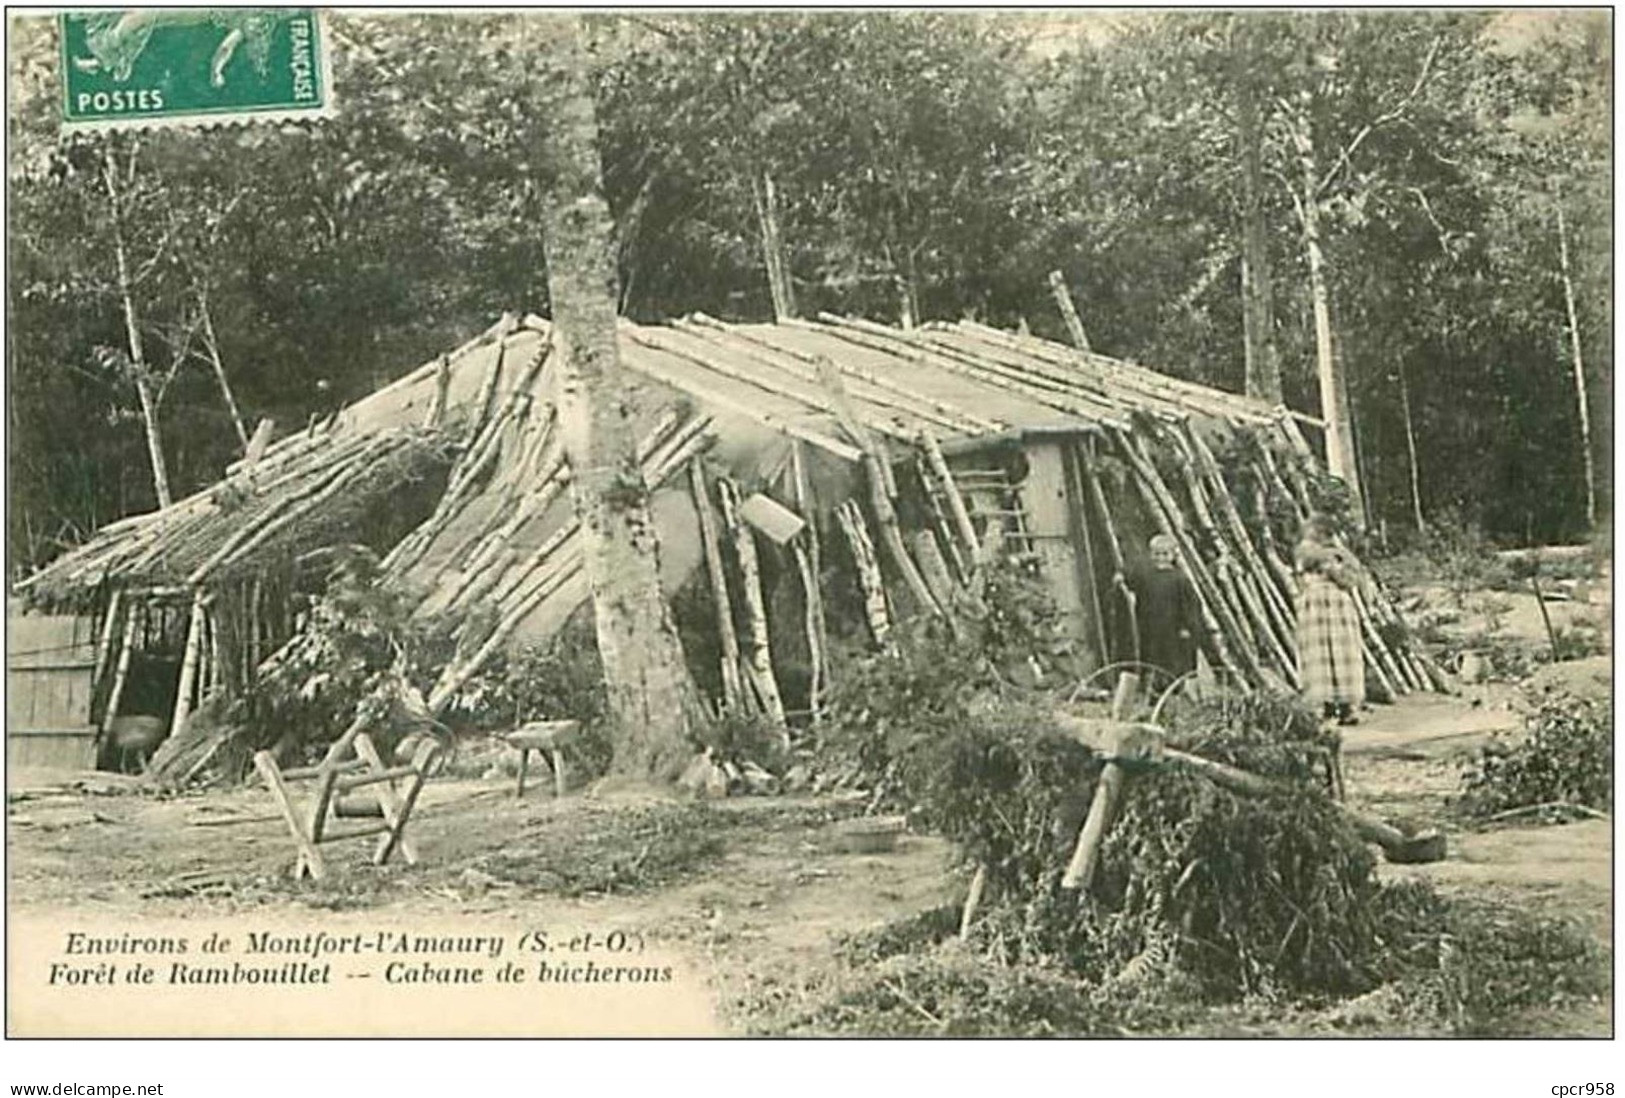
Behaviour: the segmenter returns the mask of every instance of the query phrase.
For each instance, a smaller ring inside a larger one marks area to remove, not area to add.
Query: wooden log
[[[146,616],[147,609],[144,603],[134,603],[126,608],[126,620],[113,679],[101,725],[101,731],[104,738],[108,735],[113,720],[117,717],[130,666],[138,622]]]
[[[763,410],[760,406],[695,381],[686,374],[675,372],[656,362],[653,356],[629,356],[624,363],[629,369],[686,392],[707,405],[740,415],[792,438],[799,439],[850,462],[861,460],[862,450],[831,436],[804,426],[800,423]]]
[[[554,437],[547,445],[541,458],[545,465],[522,482],[514,477],[503,487],[495,505],[482,523],[448,552],[436,578],[448,567],[456,566],[471,573],[506,547],[520,527],[533,516],[543,511],[568,481],[561,439]],[[457,601],[455,594],[447,603]]]
[[[864,348],[972,378],[980,383],[1009,391],[1050,408],[1087,419],[1126,425],[1121,406],[1077,389],[1076,384],[1033,375],[1015,367],[966,354],[954,347],[928,342],[931,333],[906,334],[861,320],[820,313],[821,326],[796,321],[794,326],[803,326]]]
[[[244,456],[240,463],[240,468],[251,469],[263,459],[270,444],[276,421],[270,418],[261,418],[257,423],[254,433],[245,446]],[[228,475],[236,471],[236,466],[228,466]]]
[[[861,509],[850,499],[838,506],[835,513],[850,546],[864,600],[865,616],[877,646],[884,650],[896,651],[890,635],[891,626],[883,580]]]
[[[974,435],[1002,429],[1005,425],[1001,422],[919,392],[851,362],[842,362],[838,366],[843,376],[862,382],[877,392],[864,392],[861,397],[868,403],[896,409],[959,433]],[[699,312],[688,318],[673,321],[673,326],[766,365],[792,373],[807,380],[817,381],[816,364],[819,356],[776,344],[745,327],[726,324]],[[724,332],[729,337],[725,342],[719,337]]]
[[[262,650],[261,605],[262,587],[260,577],[256,576],[247,584],[248,602],[246,620],[248,625],[247,636],[249,655],[251,666],[258,666]]]
[[[1346,804],[1330,801],[1363,839],[1382,848],[1390,861],[1401,864],[1442,860],[1445,853],[1445,837],[1434,829],[1411,835],[1372,815],[1349,808]],[[1255,796],[1287,794],[1301,792],[1299,788],[1191,754],[1168,748],[1162,754],[1166,761],[1193,771],[1234,792]]]
[[[1091,451],[1091,443],[1079,439],[1073,447],[1083,479],[1088,499],[1093,505],[1106,536],[1106,544],[1113,569],[1112,587],[1125,609],[1125,620],[1130,639],[1129,658],[1137,663],[1141,653],[1137,616],[1137,597],[1126,581],[1126,566],[1121,544]]]
[[[437,536],[458,517],[477,493],[471,490],[497,460],[505,426],[528,413],[533,403],[532,387],[550,356],[552,343],[544,341],[522,370],[501,411],[489,418],[473,436],[449,474],[447,485],[431,515],[392,549],[383,559],[381,571],[398,578],[415,565]]]
[[[481,384],[474,406],[465,441],[472,441],[482,431],[496,407],[496,396],[504,368],[509,347],[508,341],[505,337],[498,345],[498,352]]]
[[[405,795],[393,807],[394,819],[385,818],[389,828],[378,841],[372,859],[374,865],[384,865],[397,846],[401,846],[405,855],[407,838],[405,831],[428,772],[439,749],[439,745],[432,739],[426,739],[418,748],[411,763],[417,774],[409,783]],[[415,860],[409,855],[408,861]]]
[[[1100,380],[1097,384],[1103,389],[1139,395],[1133,403],[1166,409],[1182,416],[1195,407],[1209,415],[1235,417],[1256,425],[1273,425],[1276,418],[1272,411],[1265,411],[1256,400],[1178,379],[1138,365],[1095,353],[1085,354],[1077,350],[1060,347],[1049,341],[1002,331],[974,321],[960,321],[951,326],[954,331],[989,345],[1001,347],[1076,375],[1080,364]]]
[[[462,560],[464,573],[444,602],[447,608],[471,601],[479,596],[476,588],[487,589],[491,585],[479,583],[483,573],[500,560],[512,559],[512,539],[526,522],[544,513],[568,485],[568,474],[561,451],[558,460],[534,490],[518,501],[512,514],[497,529],[485,531],[481,542],[461,546],[446,557],[446,567]]]
[[[927,429],[919,432],[919,443],[925,455],[927,464],[932,473],[943,496],[955,530],[966,554],[973,562],[980,545],[963,498],[952,472],[937,440]]]
[[[366,451],[359,457],[343,465],[329,477],[283,500],[278,516],[242,528],[189,575],[187,582],[194,586],[201,584],[216,570],[244,558],[278,534],[291,527],[344,490],[372,468],[376,462],[398,450],[405,440],[397,438],[388,438]]]
[[[311,841],[293,803],[290,793],[270,751],[261,751],[254,754],[254,764],[277,804],[283,818],[293,835],[298,851],[298,856],[295,868],[295,879],[302,878],[307,872],[315,881],[325,878],[325,864],[316,845]]]
[[[1184,427],[1184,433],[1199,468],[1206,476],[1210,485],[1212,498],[1217,502],[1218,516],[1227,529],[1257,583],[1277,629],[1285,641],[1292,633],[1290,602],[1290,577],[1275,574],[1254,542],[1240,514],[1215,456],[1195,428],[1187,422]],[[1263,523],[1265,539],[1269,537],[1267,513]]]
[[[914,466],[928,514],[927,527],[939,541],[939,554],[946,566],[951,562],[952,574],[968,585],[971,581],[971,568],[959,551],[959,540],[950,523],[943,495],[922,454],[916,454]],[[943,596],[936,590],[929,574],[922,571],[940,602]]]
[[[809,671],[808,706],[814,725],[820,722],[822,691],[825,673],[824,611],[815,568],[802,541],[798,538],[792,545],[792,551],[803,587],[804,621],[805,634],[809,650]]]
[[[824,685],[830,678],[828,631],[821,588],[823,574],[821,540],[819,525],[820,512],[808,478],[802,444],[799,440],[791,440],[791,471],[796,507],[809,524],[797,544],[804,546],[806,570],[802,576],[810,628],[815,631],[817,640],[813,678],[816,692],[821,700]],[[820,723],[820,709],[818,704],[811,704],[813,724]]]
[[[1218,564],[1220,586],[1232,596],[1231,612],[1238,622],[1251,622],[1253,640],[1262,655],[1268,655],[1282,676],[1295,677],[1295,662],[1269,611],[1246,584],[1245,578],[1254,571],[1252,544],[1234,509],[1221,475],[1213,476],[1207,486],[1203,484],[1210,471],[1202,459],[1203,446],[1188,422],[1164,433],[1179,460],[1181,474],[1186,480],[1193,508],[1212,542],[1221,549]],[[1218,474],[1216,462],[1210,472]],[[1256,571],[1264,574],[1260,564]]]
[[[723,519],[734,540],[735,555],[741,571],[741,587],[748,626],[748,641],[744,655],[751,679],[757,690],[766,715],[774,724],[782,728],[786,725],[785,711],[773,668],[767,618],[753,533],[750,526],[738,517],[739,496],[737,487],[729,478],[718,479],[718,493]],[[784,744],[788,747],[788,735],[786,731]]]
[[[978,862],[962,910],[959,931],[959,937],[961,941],[967,940],[976,915],[984,895],[988,873],[986,862]]]
[[[1090,353],[1092,349],[1074,301],[1061,271],[1053,269],[1048,276],[1048,283],[1074,346],[1085,353]]]
[[[856,414],[847,395],[839,369],[827,358],[819,358],[818,363],[819,378],[830,397],[830,405],[842,426],[863,451],[862,462],[866,470],[871,502],[880,535],[880,543],[918,604],[928,612],[943,616],[946,612],[933,596],[903,540],[893,501],[898,495],[888,458],[882,446]]]
[[[1062,711],[1053,715],[1059,727],[1072,738],[1092,750],[1115,757],[1131,756],[1144,763],[1170,765],[1190,770],[1231,791],[1248,796],[1303,795],[1325,796],[1319,791],[1262,776],[1169,747],[1158,726],[1081,718]],[[1437,861],[1445,855],[1443,835],[1431,830],[1410,835],[1374,816],[1350,808],[1344,803],[1328,800],[1362,838],[1383,848],[1393,862]]]
[[[193,600],[180,672],[169,735],[173,737],[181,733],[191,712],[192,697],[197,677],[206,609],[206,596],[203,588],[198,588]]]
[[[1397,695],[1409,694],[1415,687],[1403,674],[1376,626],[1368,609],[1366,601],[1357,587],[1349,591],[1355,605],[1364,644],[1371,657],[1371,661],[1379,668],[1393,693]]]
[[[912,554],[934,598],[945,608],[951,608],[957,600],[958,588],[949,571],[936,539],[935,533],[927,528],[912,533]]]
[[[813,377],[805,377],[801,371],[786,371],[792,376],[809,383],[805,388],[782,386],[773,379],[758,372],[736,367],[716,356],[702,356],[656,329],[630,329],[626,331],[633,342],[692,363],[705,369],[777,396],[787,397],[842,418],[855,414],[849,405],[844,409],[838,408],[821,374],[815,370]],[[898,439],[909,439],[909,431],[877,417],[872,429]],[[864,422],[865,429],[871,425]]]
[[[447,409],[447,399],[450,381],[450,360],[444,354],[436,361],[435,394],[425,416],[424,427],[436,429],[442,425]]]
[[[739,668],[741,652],[734,623],[732,605],[724,570],[714,514],[701,462],[697,457],[689,462],[691,489],[701,534],[702,548],[712,593],[721,650],[719,660],[723,690],[723,704],[726,709],[743,713],[745,697],[739,675]]]
[[[1070,860],[1062,876],[1061,888],[1086,893],[1098,865],[1100,845],[1121,797],[1125,778],[1121,765],[1114,759],[1107,759],[1097,782],[1089,811]],[[1123,721],[1139,685],[1139,676],[1133,672],[1122,672],[1117,681],[1111,709],[1113,721]]]
[[[431,713],[438,715],[461,687],[490,657],[507,639],[528,614],[546,598],[580,572],[581,562],[578,552],[544,583],[537,586],[515,606],[505,614],[474,656],[460,666],[448,665],[433,690],[428,702]]]
[[[123,605],[123,589],[114,589],[109,598],[96,650],[95,659],[91,680],[93,690],[98,688],[113,656],[113,642]]]

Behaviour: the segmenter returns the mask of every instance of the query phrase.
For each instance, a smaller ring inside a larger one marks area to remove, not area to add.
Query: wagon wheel
[[[1139,685],[1129,713],[1124,715],[1128,719],[1140,719],[1153,711],[1154,703],[1170,680],[1168,672],[1157,666],[1135,661],[1120,661],[1099,668],[1080,679],[1072,689],[1067,698],[1068,705],[1087,699],[1109,697],[1119,675],[1125,672],[1131,672],[1139,676]]]
[[[1148,718],[1150,722],[1168,728],[1177,728],[1184,722],[1180,719],[1204,706],[1210,706],[1216,702],[1245,697],[1245,692],[1216,678],[1205,678],[1197,671],[1191,671],[1169,682],[1160,692]]]

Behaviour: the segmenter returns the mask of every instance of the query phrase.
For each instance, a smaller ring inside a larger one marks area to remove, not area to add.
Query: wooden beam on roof
[[[1171,401],[1204,405],[1213,414],[1231,414],[1256,422],[1270,422],[1274,418],[1260,401],[1158,372],[1142,365],[1095,353],[1086,354],[1061,344],[1031,336],[1022,337],[973,321],[962,321],[952,327],[971,336],[998,343],[1059,366],[1069,366],[1081,359],[1089,365],[1102,371],[1109,381]]]
[[[857,394],[865,402],[899,410],[961,433],[973,434],[998,430],[1005,426],[1002,422],[977,415],[946,402],[930,397],[850,363],[837,361],[836,365],[844,376],[860,381],[893,397],[865,393]],[[775,344],[741,327],[730,325],[698,312],[690,319],[674,321],[673,327],[720,345],[721,337],[725,336],[744,344],[735,351],[805,378],[815,379],[817,356]],[[773,354],[805,366],[805,370],[793,370],[771,361],[762,352]]]
[[[634,342],[650,349],[678,357],[699,367],[840,418],[845,413],[825,392],[819,391],[817,382],[807,383],[813,391],[811,395],[778,388],[762,377],[711,359],[705,358],[662,338],[658,329],[644,329],[628,324],[623,327],[623,333]],[[871,424],[864,420],[865,426],[900,440],[912,442],[912,432],[883,421]]]
[[[1048,281],[1054,297],[1075,347],[1088,354],[1092,349],[1071,293],[1060,270],[1054,270],[1049,273]]]
[[[1022,445],[1033,441],[1065,439],[1101,434],[1103,429],[1094,424],[1019,427],[985,435],[941,441],[939,445],[945,455],[958,456],[977,452],[1002,445]],[[959,472],[956,476],[966,475]]]
[[[1088,408],[1082,396],[1046,378],[1048,387],[1012,368],[970,358],[961,352],[870,322],[823,313],[820,317],[822,325],[806,325],[811,329],[828,333],[834,337],[911,361],[934,366],[969,377],[994,389],[1004,389],[1022,398],[1089,422],[1114,422],[1126,427],[1128,422],[1111,409]]]
[[[852,463],[862,461],[862,450],[823,433],[807,428],[702,384],[676,374],[647,358],[626,356],[625,365],[630,369],[712,405],[719,409],[750,419],[781,433],[800,439]]]
[[[1128,405],[1119,397],[1110,392],[1106,383],[1082,385],[1075,372],[1049,371],[1038,368],[1033,357],[1019,351],[991,346],[973,353],[948,341],[941,330],[933,330],[924,336],[932,348],[945,355],[951,355],[972,365],[985,366],[995,365],[1029,379],[1028,384],[1044,386],[1072,397],[1088,405],[1098,406],[1098,415],[1126,423],[1130,412],[1145,410]],[[1003,351],[1007,358],[994,355],[994,350]]]

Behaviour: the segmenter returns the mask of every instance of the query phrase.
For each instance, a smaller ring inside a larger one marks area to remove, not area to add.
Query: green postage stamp
[[[73,13],[60,16],[64,128],[79,129],[269,121],[322,117],[332,112],[331,77],[321,21],[315,9],[225,9],[151,9]]]

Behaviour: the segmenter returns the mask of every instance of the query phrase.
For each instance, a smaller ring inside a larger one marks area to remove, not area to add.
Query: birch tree
[[[635,451],[634,412],[617,347],[617,285],[613,226],[603,193],[597,147],[598,131],[584,30],[578,17],[548,18],[545,31],[527,18],[527,38],[545,48],[549,93],[542,103],[549,115],[545,154],[554,176],[543,200],[544,241],[558,368],[558,417],[566,452],[612,718],[614,743],[612,771],[628,778],[672,779],[690,755],[689,725],[699,711],[676,631],[659,585],[659,538],[649,510],[649,492]]]

